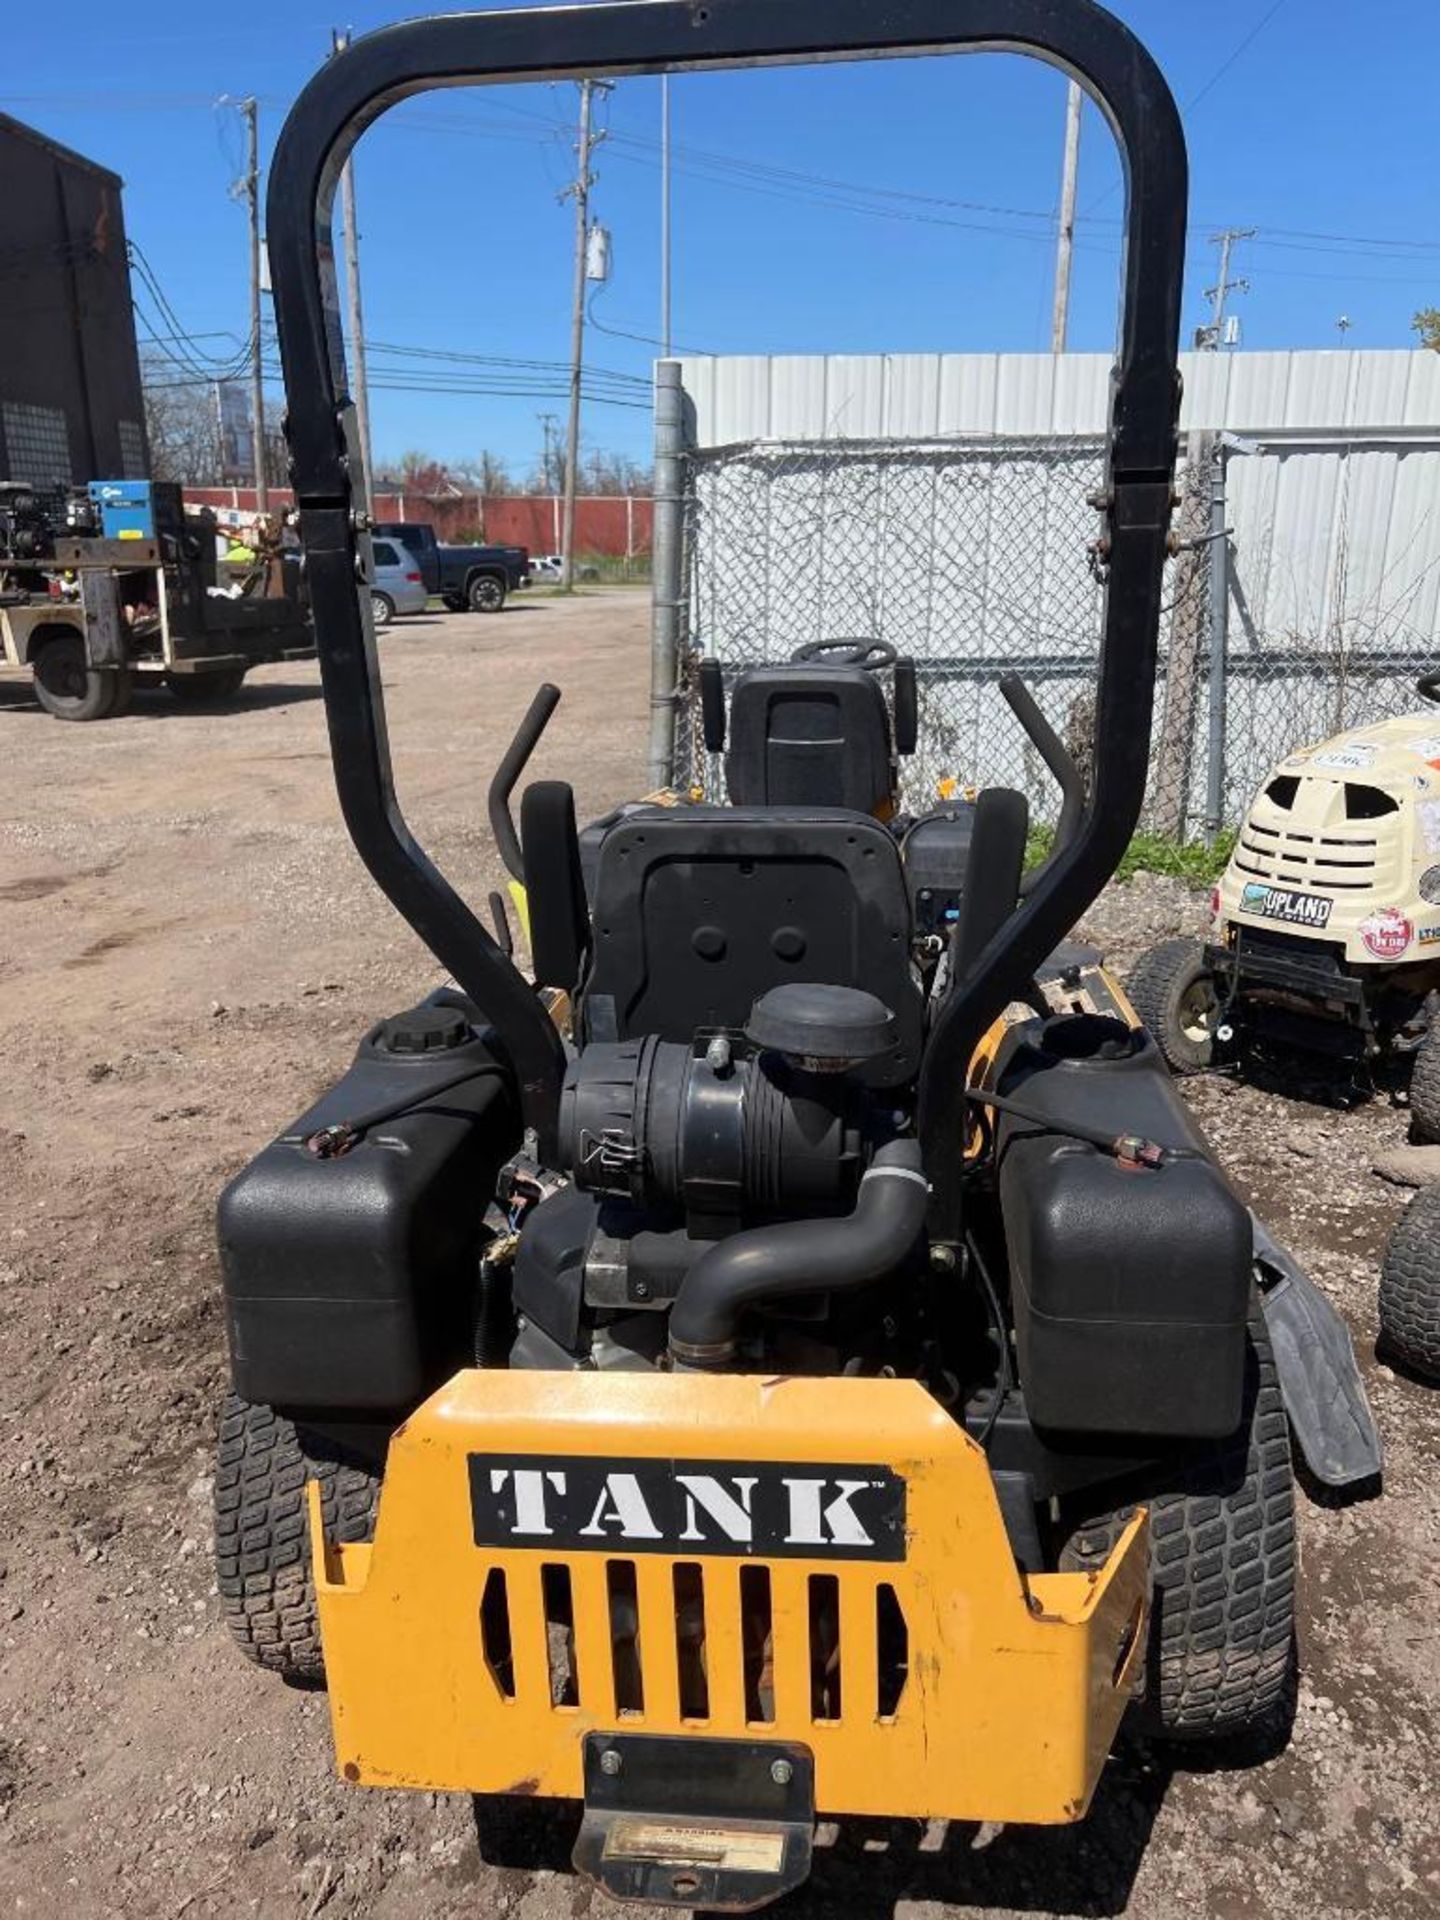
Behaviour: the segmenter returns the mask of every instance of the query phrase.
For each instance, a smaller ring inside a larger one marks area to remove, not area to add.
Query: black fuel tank
[[[1021,1382],[1031,1420],[1046,1429],[1181,1438],[1221,1437],[1234,1432],[1241,1419],[1253,1253],[1251,1217],[1217,1170],[1150,1037],[1106,1016],[1060,1015],[1025,1031],[1004,1057],[997,1089],[1043,1117],[1039,1122],[1002,1114],[998,1123],[999,1189],[1010,1260]],[[1066,1135],[1067,1125],[1099,1131],[1109,1138],[1135,1134],[1191,1154],[1154,1168],[1128,1166],[1101,1148]]]
[[[469,1355],[475,1267],[483,1215],[500,1167],[518,1144],[519,1123],[508,1076],[480,1033],[476,1011],[456,995],[445,995],[379,1024],[365,1038],[346,1074],[229,1185],[218,1206],[232,1380],[242,1398],[289,1408],[366,1412],[409,1409]],[[351,1122],[365,1113],[413,1102],[413,1108],[371,1126],[338,1157],[319,1158],[305,1143],[321,1129]],[[428,1098],[426,1091],[467,1072],[474,1075]]]

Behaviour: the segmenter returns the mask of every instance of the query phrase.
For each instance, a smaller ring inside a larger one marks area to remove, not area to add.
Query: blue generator
[[[96,480],[89,483],[88,493],[99,512],[102,537],[111,540],[153,540],[157,538],[155,484],[147,480]]]

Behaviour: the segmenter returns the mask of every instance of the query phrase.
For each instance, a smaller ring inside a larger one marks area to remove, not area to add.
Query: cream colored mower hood
[[[1235,924],[1288,932],[1343,946],[1346,960],[1364,968],[1440,964],[1440,712],[1439,708],[1340,733],[1321,744],[1290,755],[1269,775],[1251,805],[1219,889],[1219,928]]]

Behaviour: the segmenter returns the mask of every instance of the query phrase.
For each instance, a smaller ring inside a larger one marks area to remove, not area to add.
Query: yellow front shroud
[[[406,1422],[391,1442],[373,1545],[324,1542],[318,1486],[312,1484],[310,1513],[321,1628],[339,1770],[351,1782],[436,1790],[582,1796],[582,1736],[590,1730],[804,1742],[815,1753],[816,1807],[825,1813],[1060,1824],[1083,1817],[1142,1657],[1148,1584],[1146,1518],[1137,1514],[1099,1573],[1018,1573],[983,1452],[918,1383],[902,1380],[461,1371]],[[747,1720],[740,1577],[745,1557],[690,1551],[633,1553],[617,1541],[591,1551],[476,1547],[467,1461],[470,1454],[708,1461],[886,1465],[907,1484],[904,1561],[770,1558],[772,1721]],[[634,1566],[643,1712],[617,1713],[606,1562]],[[675,1566],[698,1567],[703,1584],[707,1715],[681,1717]],[[834,1718],[818,1718],[812,1691],[810,1576],[837,1577],[839,1699]],[[543,1582],[546,1565],[567,1568],[573,1607],[574,1704],[554,1704]],[[883,1714],[876,1611],[879,1586],[890,1585],[908,1630],[904,1686],[892,1713]],[[503,1571],[512,1654],[508,1696],[482,1645],[481,1600],[493,1569]]]

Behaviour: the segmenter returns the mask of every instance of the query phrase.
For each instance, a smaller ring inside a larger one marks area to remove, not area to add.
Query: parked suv
[[[397,542],[375,537],[372,541],[373,571],[370,587],[372,617],[377,628],[387,626],[397,615],[418,614],[426,609],[428,596],[419,563],[409,551]]]

